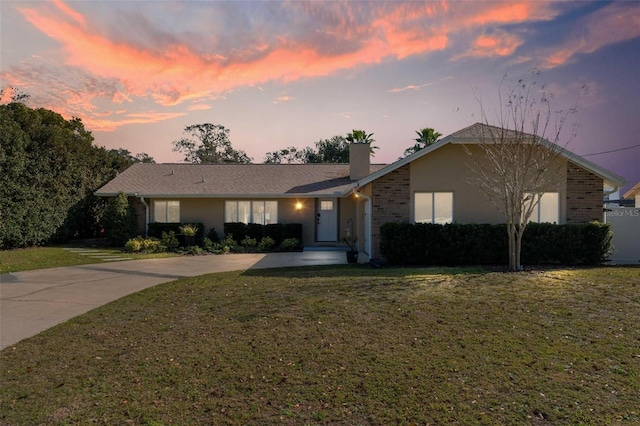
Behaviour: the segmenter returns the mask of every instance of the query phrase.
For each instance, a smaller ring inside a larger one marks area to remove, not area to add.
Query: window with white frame
[[[416,223],[427,223],[444,224],[453,222],[453,192],[418,192],[414,194],[414,219]]]
[[[277,223],[278,217],[278,205],[277,201],[225,201],[225,222],[230,222],[255,223],[264,225]]]
[[[164,223],[180,223],[180,201],[154,201],[154,221]]]
[[[559,223],[560,203],[559,192],[546,192],[542,194],[538,203],[534,208],[530,218],[529,217],[529,222],[542,223]],[[531,200],[529,202],[533,202],[538,198],[532,193],[525,193],[525,200]],[[525,209],[529,206],[525,203]]]

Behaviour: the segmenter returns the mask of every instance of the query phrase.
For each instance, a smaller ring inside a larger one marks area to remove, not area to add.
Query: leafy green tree
[[[265,155],[264,162],[266,164],[280,164],[285,163],[289,164],[298,163],[304,163],[306,150],[299,150],[295,147],[291,146],[277,151],[270,152]]]
[[[134,237],[137,230],[137,222],[135,213],[133,207],[129,204],[127,195],[123,193],[119,193],[116,197],[112,198],[108,203],[104,217],[104,227],[105,235],[112,244],[122,246],[131,238]]]
[[[142,152],[134,155],[128,150],[120,148],[118,149],[112,149],[108,150],[108,154],[111,155],[114,160],[114,167],[120,170],[123,170],[136,163],[155,163],[154,159],[146,153]]]
[[[405,149],[403,157],[406,157],[415,153],[424,148],[437,142],[442,135],[441,133],[435,131],[434,129],[426,127],[415,132],[418,136],[415,140],[414,138],[415,143],[412,147]]]
[[[304,163],[349,163],[349,144],[345,137],[338,135],[328,139],[324,139],[315,143],[315,149],[307,148],[304,154]]]
[[[80,119],[65,120],[60,115],[45,109],[32,109],[19,102],[0,106],[0,132],[3,136],[0,151],[0,166],[2,170],[0,190],[2,225],[0,231],[3,248],[39,244],[48,241],[65,221],[70,208],[81,200],[90,189],[95,190],[98,183],[104,183],[103,169],[95,167],[93,140],[91,133],[85,130]]]
[[[184,130],[189,136],[172,142],[174,152],[179,152],[184,155],[184,161],[190,163],[234,163],[245,164],[250,163],[252,159],[242,150],[233,149],[229,137],[230,130],[221,125],[207,123],[186,126]]]
[[[66,120],[57,113],[44,109],[33,109],[20,102],[12,102],[0,106],[0,199],[0,249],[37,245],[53,241],[65,241],[71,238],[85,238],[98,236],[100,228],[99,221],[106,206],[104,201],[94,196],[94,192],[126,167],[114,161],[114,157],[106,149],[94,146],[92,133],[86,130],[79,119]]]
[[[269,164],[294,163],[349,163],[349,147],[350,143],[373,143],[373,134],[368,134],[362,130],[354,130],[346,136],[337,135],[327,139],[321,139],[315,143],[315,148],[307,147],[300,150],[295,147],[291,147],[268,153],[265,156],[264,163]],[[378,147],[371,146],[372,155]]]

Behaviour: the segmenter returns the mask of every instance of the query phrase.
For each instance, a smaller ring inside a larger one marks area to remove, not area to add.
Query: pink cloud
[[[169,44],[160,52],[124,42],[116,42],[97,32],[91,24],[86,24],[84,17],[61,1],[57,0],[55,4],[59,12],[47,7],[24,7],[19,10],[29,22],[45,34],[61,43],[65,53],[64,61],[66,65],[80,68],[97,77],[118,80],[125,90],[114,95],[112,102],[131,101],[131,97],[149,97],[161,106],[172,106],[187,101],[229,91],[239,86],[260,84],[271,80],[292,81],[302,78],[328,75],[340,70],[377,63],[386,58],[402,59],[408,56],[445,48],[447,43],[446,35],[432,34],[418,26],[409,27],[401,25],[401,14],[397,11],[386,18],[378,18],[372,24],[348,25],[353,16],[342,17],[338,24],[339,28],[348,28],[347,38],[365,37],[357,43],[358,48],[334,54],[324,52],[317,46],[283,38],[276,44],[258,43],[235,52],[236,60],[227,59],[228,55],[215,52],[200,54],[187,44]],[[434,13],[432,6],[414,11],[410,18],[416,20]],[[350,10],[351,5],[347,4],[342,10]]]
[[[483,57],[506,56],[511,56],[522,43],[522,40],[517,36],[498,29],[491,34],[483,34],[477,37],[468,51],[461,56]]]
[[[86,128],[90,129],[93,131],[104,131],[109,132],[125,125],[136,124],[151,124],[187,115],[184,113],[170,113],[146,112],[144,113],[132,113],[116,120],[106,120],[97,115],[93,115],[88,117],[83,118],[83,122]]]
[[[65,14],[78,24],[84,27],[86,23],[83,15],[77,12],[64,3],[62,0],[52,0],[53,4]]]
[[[278,104],[291,101],[295,99],[295,97],[286,94],[286,93],[282,93],[278,95],[277,95],[273,102],[273,104]]]
[[[207,104],[193,104],[195,105],[190,105],[188,108],[189,111],[198,111],[211,109],[211,105]]]
[[[280,5],[296,17],[263,31],[259,28],[237,33],[231,30],[234,36],[224,39],[221,34],[208,35],[206,44],[197,27],[187,35],[175,35],[146,20],[142,24],[141,35],[112,31],[96,18],[80,13],[61,0],[50,3],[25,3],[19,10],[28,22],[62,46],[62,59],[37,71],[24,64],[2,73],[3,78],[10,77],[13,84],[22,88],[34,83],[47,88],[40,105],[51,105],[104,129],[112,129],[141,118],[123,114],[121,122],[96,119],[106,103],[108,108],[142,99],[150,100],[165,108],[191,101],[190,111],[209,108],[206,102],[240,87],[257,87],[269,81],[287,82],[330,75],[340,71],[358,69],[386,61],[398,60],[447,49],[455,37],[467,38],[471,47],[465,55],[477,57],[511,56],[523,42],[518,36],[496,28],[487,34],[487,26],[553,19],[559,12],[544,1],[511,3],[411,2],[371,3],[351,2],[285,2]],[[425,85],[408,85],[389,91],[419,90]],[[549,58],[560,62],[565,51],[557,51]],[[284,102],[294,98],[281,95],[273,102]],[[175,116],[153,114],[153,120]]]
[[[531,21],[543,21],[550,20],[558,16],[559,12],[552,7],[552,2],[546,1],[528,1],[526,2],[490,2],[490,7],[468,17],[467,23],[473,25],[513,24]],[[463,6],[468,7],[470,3],[465,2]]]

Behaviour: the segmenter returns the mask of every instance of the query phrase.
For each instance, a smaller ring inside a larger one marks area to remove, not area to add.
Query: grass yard
[[[210,275],[164,284],[109,304],[0,352],[0,425],[81,424],[185,425],[190,424],[284,425],[569,424],[639,424],[640,415],[640,268],[563,269],[513,274],[487,272],[476,269],[370,269],[364,266],[254,271]]]
[[[92,258],[64,250],[62,246],[54,247],[37,247],[9,250],[0,250],[0,273],[17,272],[21,271],[87,264],[104,263],[101,259]],[[176,256],[176,254],[169,253],[149,254],[139,254],[125,253],[123,250],[115,248],[100,248],[100,252],[135,259],[141,259]]]

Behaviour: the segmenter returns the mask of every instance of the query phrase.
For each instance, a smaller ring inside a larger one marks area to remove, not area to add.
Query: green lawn
[[[0,273],[14,272],[39,269],[87,264],[98,263],[102,263],[102,260],[70,252],[60,247],[38,247],[10,250],[0,250]],[[140,259],[175,256],[176,254],[167,253],[155,254],[139,254],[125,253],[120,249],[110,248],[106,249],[100,248],[101,252],[136,259]]]
[[[99,308],[0,352],[0,425],[46,424],[221,425],[316,425],[580,424],[638,424],[640,417],[640,268],[563,269],[512,274],[487,272],[476,269],[372,269],[362,266],[254,271],[208,275],[160,285]]]

